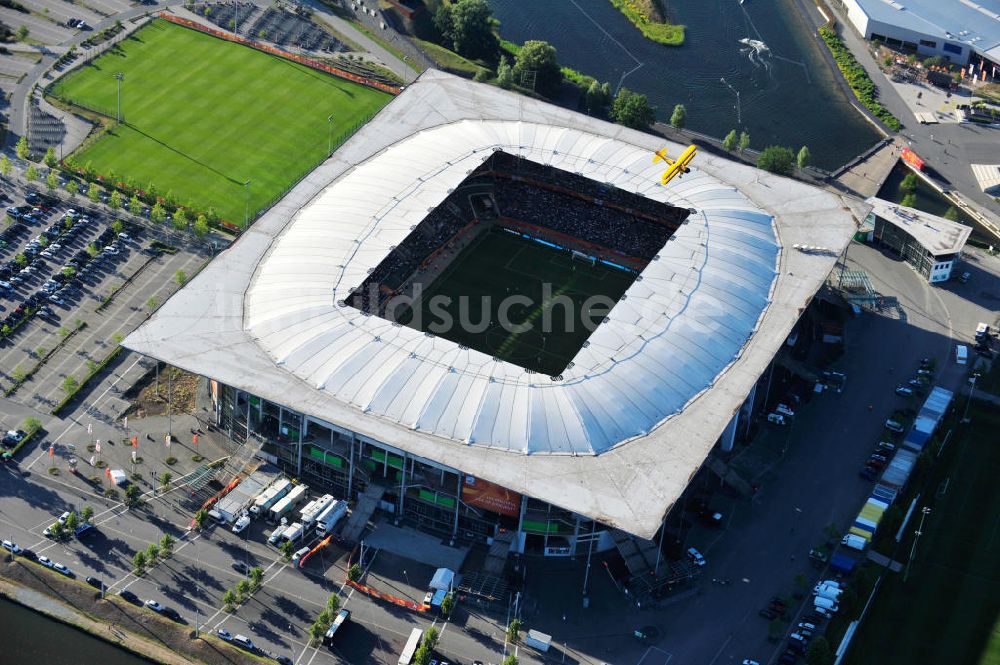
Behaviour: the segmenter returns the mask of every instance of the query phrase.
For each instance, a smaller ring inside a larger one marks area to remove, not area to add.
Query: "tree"
[[[510,89],[514,82],[513,69],[506,55],[500,57],[500,60],[497,69],[497,84],[504,89]]]
[[[615,122],[636,129],[646,129],[655,119],[655,108],[650,105],[645,95],[634,93],[623,87],[616,96],[611,106],[610,115]]]
[[[738,144],[738,148],[741,153],[749,149],[750,145],[750,138],[749,134],[745,131],[740,133]]]
[[[312,623],[309,630],[311,639],[314,641],[320,640],[324,635],[328,628],[324,626],[318,621]]]
[[[782,146],[769,146],[762,151],[758,159],[757,167],[775,174],[787,174],[791,172],[794,161],[794,155],[792,149]]]
[[[94,511],[92,507],[88,505],[85,505],[81,512],[81,518],[84,523],[91,523],[93,519],[94,515]]]
[[[202,214],[199,214],[194,223],[192,229],[196,237],[200,239],[208,235],[210,228],[206,215]]]
[[[172,479],[172,474],[166,471],[161,474],[159,478],[161,489],[165,490],[169,485]]]
[[[900,203],[902,206],[909,207],[915,207],[917,202],[916,194],[912,192],[905,194]]]
[[[251,586],[249,581],[245,579],[238,581],[236,588],[236,593],[238,598],[245,599],[249,597],[251,590]]]
[[[811,164],[811,154],[807,146],[802,146],[799,151],[796,159],[798,167],[802,169]]]
[[[100,189],[95,183],[91,183],[88,187],[87,194],[88,199],[92,202],[95,203],[99,202],[100,198]]]
[[[348,579],[353,582],[357,582],[362,576],[362,570],[360,564],[355,563],[350,566],[348,573]]]
[[[237,597],[235,591],[229,588],[224,594],[222,599],[227,612],[231,612],[234,610],[237,603]]]
[[[121,219],[117,219],[112,222],[111,229],[116,234],[123,232],[125,227],[124,223]]]
[[[172,219],[172,224],[173,228],[179,231],[182,231],[186,229],[188,224],[187,213],[182,209],[177,209]]]
[[[58,159],[55,152],[54,147],[50,146],[47,150],[43,159],[44,164],[51,169],[55,167],[58,163]]]
[[[166,215],[165,209],[163,207],[158,201],[152,207],[150,213],[150,220],[154,223],[162,223],[165,221]]]
[[[71,511],[67,517],[64,524],[67,530],[75,532],[76,528],[80,525],[80,517],[75,511]]]
[[[185,271],[178,269],[175,274],[175,279],[179,286],[184,286],[187,280],[187,276]]]
[[[294,552],[294,548],[295,546],[293,542],[288,540],[286,540],[279,546],[279,550],[282,554],[285,560],[290,560]]]
[[[25,176],[28,181],[37,181],[39,178],[39,174],[37,169],[34,164],[29,164],[29,165],[25,173]]]
[[[0,155],[0,175],[6,177],[10,175],[12,169],[12,165],[9,157],[5,154]]]
[[[327,604],[327,608],[331,613],[335,613],[339,610],[340,604],[340,599],[338,593],[333,593],[328,599]]]
[[[146,302],[147,308],[151,311],[156,309],[158,305],[158,300],[155,296],[151,296]]]
[[[723,144],[724,149],[730,152],[734,151],[737,147],[738,137],[736,129],[733,129],[724,137]]]
[[[426,646],[431,652],[436,647],[439,637],[439,633],[436,628],[430,627],[424,631],[423,637],[421,643],[422,646]]]
[[[676,104],[671,116],[670,123],[675,129],[682,129],[686,123],[686,107],[682,104]]]
[[[449,616],[453,610],[455,602],[453,593],[448,593],[442,601],[440,609],[441,613],[446,616]]]
[[[550,96],[557,92],[562,79],[562,74],[556,58],[556,49],[545,41],[531,40],[526,42],[515,57],[514,72],[516,79],[523,81],[524,73],[535,71],[535,90],[541,94]]]
[[[27,140],[25,136],[21,136],[17,142],[15,148],[15,152],[17,157],[22,160],[27,159],[30,153],[30,149]]]
[[[150,563],[154,563],[160,556],[160,552],[158,546],[154,543],[150,543],[146,550],[146,554],[148,559]]]
[[[142,203],[137,195],[133,195],[130,199],[128,203],[128,209],[130,213],[136,216],[140,215],[142,211]]]
[[[911,172],[904,177],[899,186],[899,192],[905,194],[915,192],[918,185],[917,176]]]
[[[518,665],[519,661],[517,656],[513,654],[508,654],[510,655],[506,656],[501,665]]]
[[[58,177],[56,171],[50,170],[47,175],[45,180],[47,188],[50,190],[55,190],[59,185]]]
[[[145,571],[147,560],[145,552],[141,551],[137,551],[133,557],[133,563],[134,573],[137,575],[142,575]]]
[[[114,210],[118,210],[122,208],[123,204],[123,199],[122,194],[117,190],[112,191],[108,205]]]
[[[201,509],[194,514],[194,520],[196,525],[199,530],[203,529],[203,528],[208,516],[208,511],[205,509]]]
[[[25,25],[21,25],[18,29],[16,34],[19,41],[25,41],[30,33],[29,29]]]
[[[124,502],[127,507],[133,507],[138,505],[141,493],[137,485],[131,484],[125,489]]]
[[[66,278],[71,278],[76,275],[76,269],[72,266],[63,266],[62,272],[63,276],[68,277]]]
[[[67,375],[62,382],[62,388],[65,393],[69,395],[75,392],[79,387],[79,383],[77,379],[72,375]]]
[[[953,221],[959,221],[959,213],[958,209],[953,206],[949,206],[945,212],[943,216],[946,219]]]
[[[456,0],[448,5],[444,5],[435,13],[434,22],[435,26],[441,34],[443,41],[453,50],[467,58],[493,60],[499,48],[499,42],[494,30],[496,23],[492,16],[492,12],[486,0]]]
[[[813,639],[808,648],[806,658],[807,665],[831,665],[834,661],[834,655],[825,636],[821,635]]]
[[[584,103],[587,112],[593,114],[602,114],[609,103],[609,98],[605,91],[605,87],[601,85],[598,81],[593,80],[586,91]]]
[[[79,183],[74,179],[72,179],[67,183],[66,188],[67,192],[71,194],[71,196],[76,196],[79,191]]]
[[[264,574],[264,570],[260,566],[252,567],[249,572],[251,586],[255,591],[261,588]]]
[[[519,634],[521,627],[521,621],[515,618],[511,620],[506,629],[506,637],[508,642],[515,643],[519,642]]]

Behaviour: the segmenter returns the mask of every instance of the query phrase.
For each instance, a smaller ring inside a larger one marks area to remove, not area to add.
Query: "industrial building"
[[[871,238],[877,243],[890,248],[900,255],[920,274],[931,283],[942,282],[950,279],[953,270],[972,231],[971,227],[913,208],[903,206],[872,196],[866,202],[872,205],[867,222],[874,227]]]
[[[756,384],[868,212],[854,199],[766,173],[712,154],[699,154],[688,174],[662,187],[652,156],[664,140],[494,87],[427,71],[271,209],[122,343],[126,347],[211,379],[216,422],[235,440],[260,447],[259,455],[308,483],[357,502],[354,511],[382,509],[407,524],[472,543],[505,539],[511,551],[558,555],[613,547],[613,528],[650,539],[715,445],[732,446],[738,419],[753,399]],[[343,304],[469,175],[497,151],[690,212],[559,376],[545,376],[472,348]],[[817,254],[792,251],[794,243],[827,247]],[[671,155],[684,147],[667,143]]]
[[[927,56],[941,55],[958,65],[966,65],[975,55],[994,64],[1000,63],[1000,0],[838,0],[856,30],[867,39],[875,39],[893,47]]]

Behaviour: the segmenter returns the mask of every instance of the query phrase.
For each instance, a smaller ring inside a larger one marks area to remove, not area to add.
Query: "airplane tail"
[[[663,148],[655,152],[653,158],[653,164],[661,161],[671,165],[675,163],[675,161],[667,156],[667,149]]]

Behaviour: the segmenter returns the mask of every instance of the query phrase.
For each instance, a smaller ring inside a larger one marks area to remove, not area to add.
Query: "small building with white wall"
[[[958,65],[965,65],[974,54],[996,63],[1000,62],[1000,0],[837,0],[858,32],[868,39],[876,39],[890,46],[928,56],[941,55]]]
[[[873,196],[865,201],[873,207],[867,222],[874,226],[873,240],[896,251],[919,273],[932,283],[947,281],[971,233],[971,227],[914,208],[903,206]]]
[[[988,195],[996,197],[1000,195],[1000,164],[970,164],[972,171],[982,191]]]

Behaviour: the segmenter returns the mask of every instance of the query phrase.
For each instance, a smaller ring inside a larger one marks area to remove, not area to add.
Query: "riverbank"
[[[680,46],[684,43],[685,35],[685,26],[672,24],[666,21],[656,4],[656,0],[610,0],[613,5],[626,16],[647,39],[662,44],[670,46]]]
[[[258,665],[266,660],[232,647],[214,637],[202,635],[196,638],[192,627],[172,622],[146,609],[132,605],[116,596],[100,599],[98,591],[80,580],[66,578],[37,564],[21,559],[10,561],[5,557],[0,566],[0,594],[11,601],[129,652],[152,663],[167,665]]]

